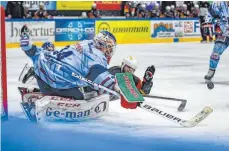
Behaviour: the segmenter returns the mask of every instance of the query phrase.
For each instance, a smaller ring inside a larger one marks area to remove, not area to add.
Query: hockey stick
[[[175,98],[166,97],[160,96],[158,96],[147,94],[142,96],[149,98],[153,98],[167,100],[176,101],[180,101],[181,103],[178,108],[178,111],[183,111],[186,105],[187,101],[187,100]]]
[[[148,104],[144,102],[140,103],[139,102],[138,107],[139,107],[150,112],[160,116],[164,118],[174,122],[184,127],[193,127],[195,126],[202,121],[209,115],[211,114],[213,110],[209,107],[206,107],[200,112],[195,116],[189,120],[184,120],[171,114],[167,113]],[[118,93],[103,86],[93,82],[92,81],[81,76],[77,74],[72,72],[71,74],[72,76],[81,80],[88,83],[89,84],[97,87],[117,96],[121,96]],[[60,67],[60,71],[61,70],[67,73],[70,73],[69,70],[66,69],[62,67]]]
[[[70,74],[69,70],[65,69],[67,68],[61,67],[60,66],[60,70],[61,70],[72,75],[72,76],[85,82],[95,87],[99,87],[97,88],[102,89],[114,95],[119,96],[120,96],[118,93],[107,88],[92,81],[79,75],[73,72],[71,73]]]
[[[162,117],[173,122],[182,125],[180,126],[191,128],[189,127],[194,127],[199,123],[202,121],[213,112],[213,109],[207,106],[208,107],[205,107],[197,114],[189,120],[184,120],[171,114],[165,112],[157,108],[150,106],[152,105],[146,104],[144,101],[143,103],[139,103],[139,107],[150,112]]]

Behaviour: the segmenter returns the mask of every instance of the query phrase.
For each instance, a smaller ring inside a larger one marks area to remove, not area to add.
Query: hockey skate
[[[214,87],[214,83],[212,81],[213,76],[214,78],[215,70],[209,69],[208,74],[204,77],[205,79],[205,83],[206,83],[209,90],[213,89]]]

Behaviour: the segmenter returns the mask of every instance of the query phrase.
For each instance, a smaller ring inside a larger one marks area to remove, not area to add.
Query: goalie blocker
[[[109,70],[110,73],[116,76],[116,79],[118,82],[119,87],[124,88],[128,91],[128,89],[131,89],[132,93],[133,94],[137,94],[142,97],[142,95],[149,94],[151,89],[153,85],[153,81],[152,83],[154,72],[155,74],[155,68],[152,64],[152,66],[149,66],[146,70],[142,81],[136,76],[132,73],[130,73],[127,71],[125,71],[125,68],[117,66],[111,67]],[[121,106],[124,108],[129,109],[133,109],[137,108],[138,103],[134,101],[128,101],[123,94],[122,96],[121,94]],[[143,99],[141,99],[137,102],[142,102]],[[134,66],[130,67],[133,68],[135,70]],[[130,64],[127,65],[130,66]],[[123,75],[124,77],[121,76]],[[121,74],[122,73],[124,74]]]
[[[133,77],[131,73],[116,73],[116,78],[118,85],[120,89],[121,97],[121,106],[128,109],[133,109],[137,108],[139,102],[143,102],[144,100],[143,96],[142,95],[138,90],[135,85],[134,80],[133,82]]]

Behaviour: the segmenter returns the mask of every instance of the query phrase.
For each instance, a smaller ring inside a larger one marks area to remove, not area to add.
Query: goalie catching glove
[[[22,47],[26,47],[30,45],[29,30],[27,26],[28,25],[24,25],[21,29],[21,33],[20,46]]]

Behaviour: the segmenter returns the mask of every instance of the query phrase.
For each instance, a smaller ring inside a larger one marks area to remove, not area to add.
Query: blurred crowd
[[[195,18],[200,16],[200,9],[202,1],[122,1],[121,5],[122,5],[119,15],[114,16],[120,17],[122,16],[128,18]],[[8,1],[6,8],[6,17],[9,19],[13,18],[42,19],[49,19],[54,17],[52,16],[70,16],[74,17],[74,16],[86,18],[99,18],[107,15],[101,13],[102,11],[97,9],[95,2],[89,11],[68,11],[62,12],[46,10],[42,2],[37,5],[33,5],[31,10],[28,4],[23,4],[23,1]],[[204,1],[207,3],[209,2]]]
[[[126,18],[193,18],[198,17],[199,13],[199,6],[197,1],[164,1],[160,2],[154,1],[139,1],[141,2],[133,1],[127,1],[126,3],[125,1],[124,12]]]
[[[30,8],[28,4],[23,4],[23,2],[21,1],[10,1],[7,3],[6,10],[6,17],[9,19],[13,18],[16,19],[24,18],[27,19],[33,19],[31,18],[38,19],[50,19],[53,17],[47,12],[49,11],[45,10],[44,3],[40,3],[39,6],[35,5],[33,6],[35,10],[36,11],[32,11],[28,8]]]

